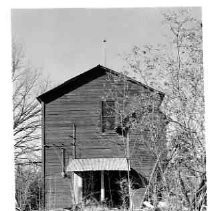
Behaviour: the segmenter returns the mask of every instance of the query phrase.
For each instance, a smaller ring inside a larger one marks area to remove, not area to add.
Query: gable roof
[[[99,64],[93,68],[77,76],[72,78],[52,89],[44,93],[37,97],[38,101],[47,103],[52,101],[65,94],[68,92],[72,91],[77,88],[84,84],[97,78],[101,76],[106,74],[107,72],[117,76],[124,75],[109,68],[103,66]],[[126,77],[127,80],[139,85],[143,86],[144,88],[148,89],[153,92],[157,92],[160,96],[163,100],[163,98],[165,94],[164,93],[154,89],[142,83],[127,76]],[[68,90],[67,88],[68,86]]]

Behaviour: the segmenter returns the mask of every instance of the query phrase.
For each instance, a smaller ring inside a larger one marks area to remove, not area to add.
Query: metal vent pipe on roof
[[[103,64],[105,68],[107,65],[107,51],[106,53],[107,47],[107,41],[105,38],[103,41],[103,60],[104,64]]]

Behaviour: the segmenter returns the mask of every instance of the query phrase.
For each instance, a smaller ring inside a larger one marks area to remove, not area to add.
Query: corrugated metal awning
[[[111,171],[127,171],[128,169],[128,164],[126,158],[94,158],[90,159],[74,159],[70,160],[69,165],[68,165],[66,170],[69,171],[100,171],[104,170]]]

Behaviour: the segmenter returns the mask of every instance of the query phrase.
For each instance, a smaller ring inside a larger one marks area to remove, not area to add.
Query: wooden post
[[[101,171],[101,201],[102,203],[105,199],[105,194],[104,181],[104,171]]]

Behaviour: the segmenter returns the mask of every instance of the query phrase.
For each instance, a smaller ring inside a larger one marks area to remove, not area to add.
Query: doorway
[[[127,172],[125,171],[104,171],[104,177],[103,175],[104,183],[104,189],[105,195],[103,203],[111,207],[119,207],[121,206],[123,202],[122,197],[122,192],[120,184],[120,180],[121,181],[127,177]],[[101,177],[102,171],[85,171],[87,172],[82,172],[82,197],[85,203],[94,203],[98,204],[102,203],[101,196]]]

